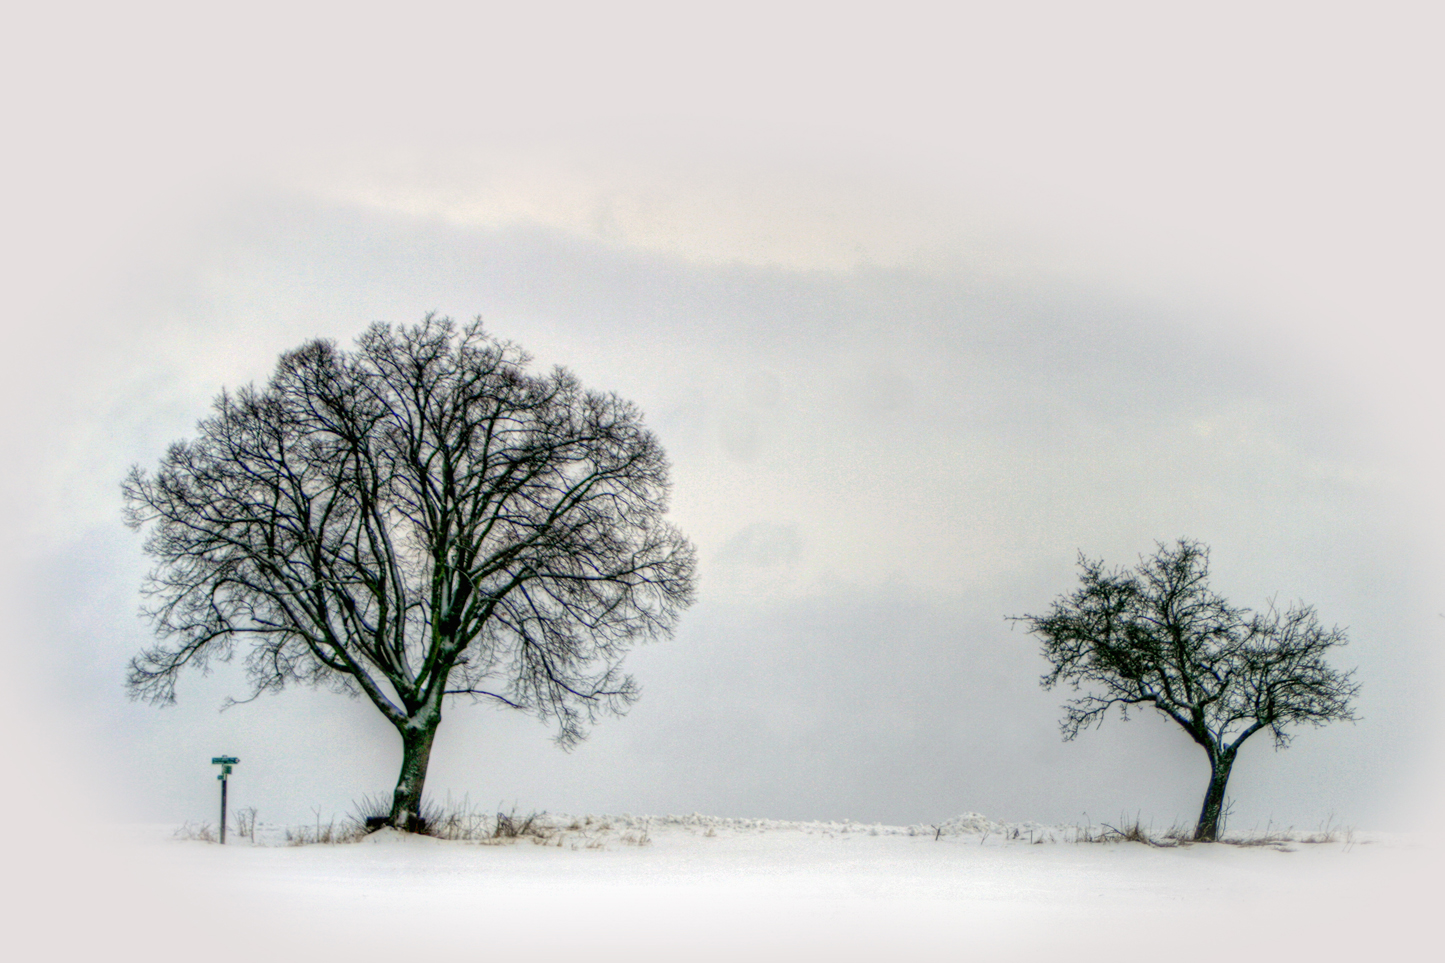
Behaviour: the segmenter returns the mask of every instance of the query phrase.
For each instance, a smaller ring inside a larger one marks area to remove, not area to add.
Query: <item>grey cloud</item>
[[[528,720],[464,705],[452,709],[438,742],[434,788],[556,809],[704,810],[728,814],[926,821],[972,807],[1001,817],[1057,820],[1143,809],[1165,823],[1197,804],[1198,759],[1147,722],[1113,725],[1067,747],[1057,742],[1055,695],[1038,691],[1034,650],[1002,617],[1036,609],[1070,586],[1076,550],[1124,564],[1158,540],[1187,535],[1212,542],[1225,593],[1253,606],[1274,590],[1318,603],[1323,617],[1356,627],[1365,723],[1306,735],[1285,755],[1255,750],[1241,764],[1239,818],[1308,819],[1322,794],[1359,821],[1381,814],[1414,758],[1397,734],[1422,732],[1436,676],[1409,669],[1439,620],[1408,605],[1438,569],[1415,517],[1422,489],[1386,490],[1400,459],[1370,444],[1352,397],[1329,378],[1302,378],[1267,340],[1239,344],[1200,318],[1043,275],[1030,285],[955,272],[861,270],[837,273],[683,263],[534,229],[478,230],[263,195],[218,216],[183,258],[115,302],[116,350],[80,370],[126,369],[131,381],[175,384],[163,399],[170,432],[183,437],[220,385],[245,380],[223,347],[247,331],[247,373],[317,333],[349,338],[372,320],[412,321],[431,308],[463,318],[480,311],[495,332],[641,405],[673,460],[675,518],[704,551],[701,600],[673,639],[629,657],[646,695],[626,719],[605,721],[576,753],[560,754]],[[87,406],[111,382],[75,382],[75,413],[47,427],[59,436],[96,439],[88,471],[67,473],[67,507],[108,534],[98,555],[66,544],[34,572],[33,606],[69,606],[66,620],[34,620],[57,679],[63,653],[82,653],[106,669],[80,676],[62,711],[86,722],[81,749],[107,763],[134,814],[180,821],[211,789],[184,761],[243,744],[263,813],[302,820],[314,804],[344,812],[356,796],[384,789],[395,748],[357,705],[328,693],[294,692],[216,714],[230,677],[195,678],[168,714],[125,704],[118,669],[145,639],[133,615],[139,548],[118,523],[116,485],[127,464],[157,445],[154,404]],[[211,360],[203,372],[183,369],[192,353],[147,353],[160,338]],[[1222,426],[1205,440],[1194,431],[1200,419]]]
[[[803,553],[803,541],[796,526],[759,522],[745,527],[728,539],[715,555],[715,560],[719,565],[761,568],[783,565],[797,561]]]

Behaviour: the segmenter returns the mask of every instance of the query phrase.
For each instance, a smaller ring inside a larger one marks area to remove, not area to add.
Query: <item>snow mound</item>
[[[976,812],[967,812],[946,820],[941,823],[938,828],[946,835],[982,835],[986,833],[1002,833],[1006,830],[1004,825]]]
[[[426,835],[403,832],[391,826],[386,826],[361,836],[359,841],[365,843],[373,845],[393,845],[404,844],[417,845],[434,844],[442,841]]]

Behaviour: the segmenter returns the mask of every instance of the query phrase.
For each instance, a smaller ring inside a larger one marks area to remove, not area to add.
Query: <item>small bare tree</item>
[[[1290,741],[1289,726],[1356,719],[1349,702],[1360,691],[1351,671],[1342,673],[1327,666],[1325,653],[1347,641],[1341,628],[1322,628],[1312,607],[1297,602],[1281,613],[1272,602],[1261,614],[1232,606],[1208,588],[1208,549],[1196,542],[1182,539],[1172,546],[1162,546],[1133,570],[1105,570],[1101,562],[1080,557],[1081,588],[1055,601],[1047,615],[1012,617],[1043,641],[1043,655],[1054,668],[1040,679],[1046,689],[1065,681],[1083,694],[1067,703],[1061,726],[1066,741],[1102,721],[1110,707],[1150,706],[1180,725],[1208,755],[1212,774],[1193,838],[1216,840],[1229,775],[1241,745],[1256,732],[1269,730],[1278,749]]]
[[[584,390],[568,371],[529,375],[524,353],[485,334],[479,321],[461,329],[430,316],[415,327],[372,326],[351,353],[319,340],[283,355],[267,388],[222,392],[194,441],[172,444],[154,476],[134,467],[124,486],[128,524],[149,530],[144,550],[157,562],[143,590],[160,643],[131,660],[127,683],[131,697],[172,704],[180,670],[232,658],[236,640],[248,640],[245,661],[255,697],[296,680],[367,697],[402,736],[403,757],[389,820],[400,829],[417,827],[428,760],[446,696],[465,696],[535,713],[554,722],[561,745],[575,744],[601,712],[621,713],[639,692],[620,664],[633,641],[668,635],[693,596],[694,550],[664,519],[670,482],[665,454],[631,402]]]

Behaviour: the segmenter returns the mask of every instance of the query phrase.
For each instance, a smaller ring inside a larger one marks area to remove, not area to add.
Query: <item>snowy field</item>
[[[1436,930],[1438,846],[1420,838],[1338,831],[1326,842],[1315,832],[1275,834],[1267,845],[1159,845],[1078,841],[1080,828],[1001,825],[971,814],[937,826],[898,827],[702,817],[548,817],[543,836],[484,842],[447,840],[382,832],[343,844],[287,845],[284,829],[262,826],[253,841],[231,835],[226,846],[177,837],[175,827],[130,827],[96,844],[77,842],[48,861],[10,901],[10,937],[30,952],[11,959],[396,960],[426,956],[451,960],[1018,960],[1418,958],[1417,945]]]

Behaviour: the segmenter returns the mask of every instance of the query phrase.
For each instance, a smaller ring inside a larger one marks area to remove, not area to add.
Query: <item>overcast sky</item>
[[[1207,778],[1204,754],[1170,724],[1144,715],[1060,742],[1059,693],[1040,690],[1037,642],[1005,622],[1073,588],[1077,553],[1123,565],[1182,535],[1211,545],[1214,586],[1239,605],[1305,599],[1352,638],[1338,663],[1359,669],[1361,723],[1304,731],[1285,753],[1253,740],[1234,769],[1232,824],[1405,826],[1434,804],[1440,771],[1441,525],[1438,67],[1409,8],[1357,18],[1249,4],[1186,20],[1124,5],[1077,16],[1046,6],[1007,17],[861,19],[731,5],[717,16],[611,12],[605,22],[310,17],[214,22],[158,11],[113,22],[42,23],[7,57],[22,152],[5,160],[10,206],[6,371],[9,720],[23,773],[70,797],[85,787],[118,819],[203,820],[214,806],[213,754],[239,755],[232,798],[276,822],[347,811],[361,795],[390,792],[401,748],[369,704],[300,689],[218,713],[244,682],[229,671],[183,680],[173,710],[127,703],[123,665],[150,637],[137,614],[142,540],[120,524],[119,479],[189,434],[220,388],[265,380],[278,354],[316,336],[348,343],[370,322],[482,316],[490,331],[639,404],[674,462],[673,519],[700,550],[699,599],[674,638],[632,654],[644,698],[569,755],[533,719],[457,703],[444,719],[428,780],[432,795],[521,808],[931,822],[965,811],[1054,823],[1137,814],[1161,827],[1195,818]]]

